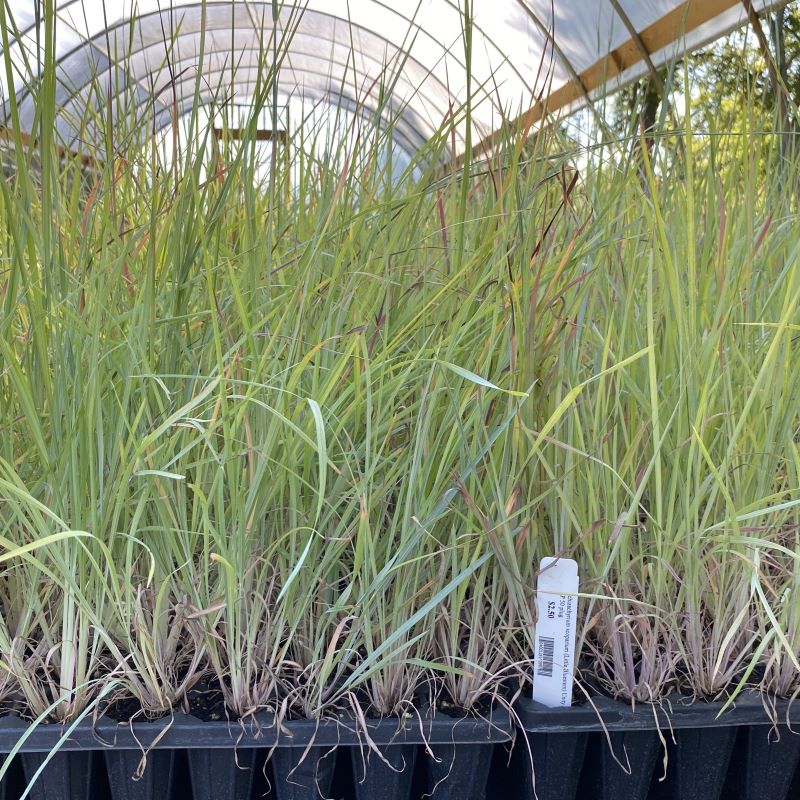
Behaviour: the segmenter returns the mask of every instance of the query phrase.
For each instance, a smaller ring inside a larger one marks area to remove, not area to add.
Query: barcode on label
[[[537,675],[544,677],[552,677],[553,673],[555,642],[553,637],[539,637],[539,649],[537,661]]]

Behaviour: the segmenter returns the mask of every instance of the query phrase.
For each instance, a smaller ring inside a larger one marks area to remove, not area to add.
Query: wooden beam
[[[225,138],[236,140],[244,140],[250,138],[250,132],[245,128],[229,128],[213,127],[213,134],[215,139],[219,140]],[[256,141],[276,141],[284,144],[287,140],[287,132],[283,130],[274,131],[270,129],[256,129],[254,137]]]
[[[629,39],[579,74],[577,80],[570,80],[513,120],[510,125],[519,129],[528,129],[549,115],[562,109],[626,70],[643,61],[645,53],[651,54],[656,52],[738,4],[742,0],[685,0],[671,11],[638,33],[638,37]],[[500,139],[502,133],[498,130],[485,137],[473,147],[473,156],[476,157],[495,146]]]
[[[55,145],[56,152],[60,159],[77,158],[87,167],[103,168],[104,161],[94,156],[75,150],[67,148],[61,145]],[[13,131],[7,127],[0,127],[0,142],[15,147],[17,139]],[[22,132],[19,136],[21,143],[31,149],[35,149],[39,147],[39,143],[37,139],[29,134]]]
[[[622,20],[631,37],[631,41],[635,42],[647,66],[653,80],[662,96],[663,96],[665,89],[663,80],[652,60],[650,52],[645,45],[631,21],[620,4],[618,0],[609,0],[618,17]]]

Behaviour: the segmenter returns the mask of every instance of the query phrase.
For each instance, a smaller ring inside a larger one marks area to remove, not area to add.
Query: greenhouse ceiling
[[[243,100],[252,95],[272,63],[278,63],[277,87],[283,97],[293,96],[393,118],[399,144],[410,152],[419,147],[451,116],[455,122],[454,155],[488,146],[504,119],[536,125],[548,112],[569,110],[641,76],[747,21],[749,0],[472,0],[306,0],[300,3],[241,0],[49,0],[55,4],[56,128],[65,147],[86,148],[88,131],[77,123],[93,105],[104,112],[122,97],[152,116],[152,129],[163,128],[197,102],[208,103],[220,98]],[[1,86],[7,124],[15,95],[21,127],[31,132],[35,124],[36,86],[42,67],[45,31],[41,21],[45,0],[6,0],[2,48],[7,51]],[[777,4],[769,0],[752,0],[755,12]],[[471,97],[468,125],[464,111],[467,97]]]

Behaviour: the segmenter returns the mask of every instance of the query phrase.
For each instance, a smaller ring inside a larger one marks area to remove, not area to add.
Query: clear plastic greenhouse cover
[[[377,108],[395,120],[398,142],[410,152],[419,147],[451,116],[456,123],[455,154],[488,146],[504,120],[520,120],[535,126],[547,112],[573,108],[727,32],[748,19],[744,0],[385,0],[303,0],[299,3],[231,0],[52,0],[56,9],[58,131],[65,146],[78,147],[74,120],[92,103],[104,108],[109,100],[98,87],[151,110],[156,128],[169,122],[198,99],[207,103],[223,85],[239,98],[250,96],[277,41],[286,43],[277,77],[281,95],[365,110]],[[22,126],[33,126],[35,105],[29,88],[40,60],[41,26],[37,21],[45,0],[5,0],[9,55],[17,76],[10,87],[4,69],[0,87],[7,115],[10,92],[16,92]],[[469,130],[460,111],[469,95],[471,101]],[[771,0],[751,0],[756,12],[777,4]],[[471,18],[471,38],[464,37],[465,19]],[[378,101],[388,87],[390,102]]]

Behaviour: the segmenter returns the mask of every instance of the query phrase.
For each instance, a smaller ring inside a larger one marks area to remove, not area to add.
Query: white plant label
[[[538,623],[536,627],[533,690],[533,700],[551,708],[571,705],[574,665],[579,580],[577,563],[573,559],[546,557],[541,560],[537,588]]]

